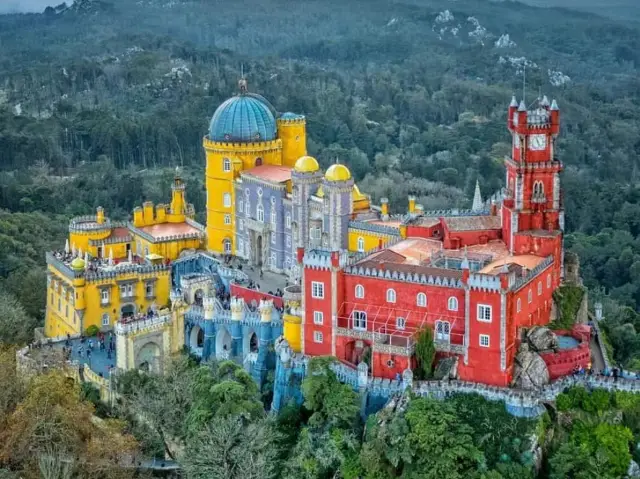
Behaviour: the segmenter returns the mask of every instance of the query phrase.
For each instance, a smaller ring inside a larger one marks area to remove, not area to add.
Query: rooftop
[[[283,166],[273,165],[261,165],[242,172],[240,176],[248,176],[260,179],[260,180],[278,183],[282,183],[291,179],[291,168]]]
[[[531,270],[546,260],[545,258],[533,255],[517,255],[515,256],[509,256],[501,258],[492,262],[479,271],[480,273],[496,275],[500,273],[502,268],[506,265],[510,270],[522,268],[522,269]]]
[[[136,228],[138,230],[151,236],[152,238],[157,240],[180,235],[194,235],[202,233],[199,229],[185,222],[183,223],[165,223]]]
[[[444,218],[444,223],[450,231],[476,231],[497,229],[501,229],[501,218],[498,216],[462,216],[458,217],[448,217]]]

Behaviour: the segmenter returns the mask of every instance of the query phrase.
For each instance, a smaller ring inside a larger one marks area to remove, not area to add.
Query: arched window
[[[275,209],[276,208],[272,208],[270,216],[271,216],[271,224],[275,227],[277,224],[277,213]]]
[[[245,202],[245,214],[246,216],[250,216],[251,214],[251,205],[249,199],[247,198]]]
[[[231,171],[231,160],[228,158],[224,158],[223,161],[223,170],[224,172],[228,172]]]
[[[399,330],[404,330],[406,325],[406,321],[404,317],[397,317],[396,320],[396,328]]]
[[[224,193],[223,196],[223,205],[226,209],[227,208],[231,207],[231,197],[230,193]]]
[[[110,326],[110,317],[108,313],[106,313],[102,315],[102,326]]]
[[[529,304],[532,303],[532,292],[531,288],[528,292],[528,302]]]
[[[521,312],[522,307],[522,303],[520,297],[517,301],[517,311],[518,313]]]
[[[395,303],[396,301],[396,293],[394,289],[388,289],[386,293],[386,298],[387,302],[391,303]]]
[[[447,321],[436,321],[435,326],[435,339],[438,341],[450,341],[450,323]]]
[[[261,166],[263,163],[263,159],[261,157],[257,157],[259,158],[256,158],[255,162],[255,166]]]
[[[225,254],[230,254],[231,252],[231,244],[232,244],[230,239],[224,239],[223,242],[223,250]]]
[[[364,252],[365,250],[365,241],[363,237],[358,237],[357,242],[357,246],[358,252]]]
[[[451,311],[458,311],[458,302],[457,298],[453,297],[450,297],[448,300],[448,310]]]
[[[262,204],[258,204],[257,207],[257,214],[256,214],[258,222],[264,222],[264,208]]]
[[[551,274],[548,274],[547,277],[547,288],[550,288],[551,286]]]
[[[365,292],[364,287],[361,285],[356,285],[355,290],[355,297],[359,299],[360,299],[364,298]]]
[[[416,301],[417,306],[422,307],[426,307],[427,305],[427,297],[425,293],[418,293]]]
[[[352,314],[353,326],[354,329],[367,330],[367,313],[363,311],[359,311],[355,310]]]
[[[542,283],[540,280],[538,283],[537,290],[537,294],[540,295],[542,294]]]

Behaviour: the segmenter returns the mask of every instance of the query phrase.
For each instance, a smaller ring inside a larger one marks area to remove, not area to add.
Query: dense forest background
[[[605,299],[608,331],[619,361],[629,363],[640,349],[638,308],[640,304],[640,158],[640,29],[633,3],[583,3],[604,16],[559,9],[542,9],[513,2],[431,0],[365,0],[260,1],[248,8],[244,3],[209,0],[79,0],[72,6],[58,5],[40,14],[0,15],[0,278],[37,324],[44,302],[43,249],[62,243],[68,217],[104,206],[112,217],[122,217],[143,200],[167,200],[171,168],[181,164],[190,175],[188,194],[202,216],[204,208],[202,136],[217,105],[234,93],[242,67],[249,78],[249,88],[268,97],[279,111],[301,112],[308,117],[309,151],[325,166],[337,157],[350,166],[361,187],[375,197],[389,196],[394,211],[405,210],[407,194],[416,194],[427,209],[469,205],[476,178],[486,196],[503,186],[503,156],[509,152],[510,140],[505,125],[506,108],[514,92],[521,98],[525,65],[527,103],[533,103],[540,92],[558,100],[563,120],[558,153],[566,167],[563,179],[568,248],[580,254],[584,279],[594,298]]]

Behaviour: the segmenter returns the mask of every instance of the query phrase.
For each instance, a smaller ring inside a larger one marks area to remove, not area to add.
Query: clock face
[[[544,150],[546,147],[546,135],[542,134],[535,134],[530,136],[529,141],[529,146],[531,150]]]

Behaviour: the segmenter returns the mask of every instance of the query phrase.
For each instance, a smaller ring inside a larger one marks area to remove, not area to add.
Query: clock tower
[[[562,164],[555,156],[555,144],[559,131],[559,109],[555,99],[550,103],[546,96],[538,100],[535,109],[528,110],[523,100],[519,105],[514,95],[510,104],[507,125],[512,137],[512,154],[505,159],[506,167],[506,197],[504,201],[502,214],[503,238],[512,254],[561,255],[562,237],[564,221],[559,173],[563,170]]]

